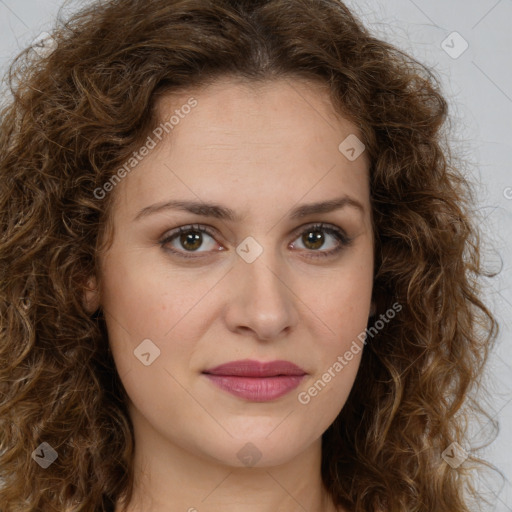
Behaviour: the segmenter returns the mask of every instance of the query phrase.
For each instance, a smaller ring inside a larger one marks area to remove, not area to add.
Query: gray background
[[[512,51],[512,0],[348,0],[348,4],[378,36],[397,45],[434,69],[441,79],[445,95],[449,98],[452,121],[451,137],[453,148],[470,163],[466,172],[479,191],[479,200],[475,207],[481,217],[482,229],[485,234],[485,261],[491,269],[502,270],[497,278],[484,280],[487,303],[498,318],[501,330],[495,351],[490,361],[486,377],[491,394],[488,400],[481,399],[499,425],[499,432],[495,441],[483,452],[483,456],[501,470],[503,478],[494,473],[484,474],[479,478],[479,489],[494,503],[487,509],[502,512],[512,511],[512,349],[511,345],[512,317],[511,265],[512,257],[512,141],[512,71],[510,55]],[[0,74],[4,74],[8,63],[20,49],[29,45],[42,31],[51,31],[61,0],[0,0]],[[466,447],[468,451],[495,428],[493,422],[484,421],[474,425]],[[89,2],[73,2],[74,6]],[[468,48],[461,54],[467,42]]]

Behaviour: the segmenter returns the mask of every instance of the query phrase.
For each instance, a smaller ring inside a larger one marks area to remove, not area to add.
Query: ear
[[[95,277],[90,277],[84,289],[83,299],[83,303],[86,310],[91,315],[99,308],[100,304],[99,290],[98,289],[96,279]]]

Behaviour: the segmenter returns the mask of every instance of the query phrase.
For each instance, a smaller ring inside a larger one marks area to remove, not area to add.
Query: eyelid
[[[327,231],[332,230],[338,232],[343,235],[348,239],[349,238],[346,233],[344,229],[334,224],[329,223],[325,222],[310,222],[302,225],[298,227],[292,231],[292,235],[300,234],[310,229],[326,230]]]

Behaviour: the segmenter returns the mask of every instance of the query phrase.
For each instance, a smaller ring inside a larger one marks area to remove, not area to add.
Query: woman
[[[372,37],[338,0],[221,0],[114,0],[90,5],[24,55],[34,61],[30,67],[12,66],[12,101],[3,109],[0,142],[2,235],[1,444],[2,511],[276,511],[468,511],[474,469],[484,462],[464,450],[465,421],[477,410],[468,407],[470,392],[478,382],[497,331],[496,321],[481,299],[478,231],[470,214],[473,198],[470,185],[449,159],[442,130],[448,107],[431,72],[395,48]]]

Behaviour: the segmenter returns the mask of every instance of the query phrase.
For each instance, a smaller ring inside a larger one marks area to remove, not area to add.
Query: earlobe
[[[99,291],[98,293],[96,278],[92,277],[88,280],[84,289],[83,300],[84,307],[89,314],[93,314],[99,307],[100,303],[99,296]]]

